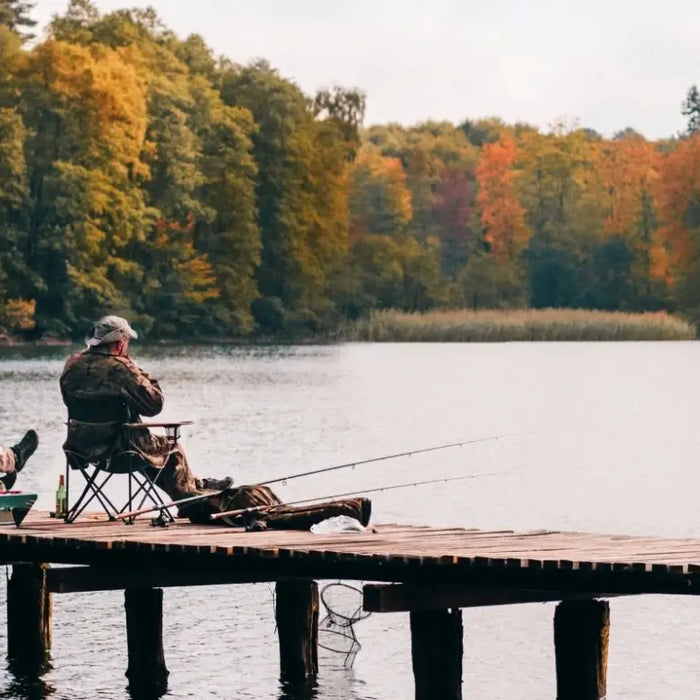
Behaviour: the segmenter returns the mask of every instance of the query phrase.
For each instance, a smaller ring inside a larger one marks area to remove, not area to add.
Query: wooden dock
[[[308,532],[270,530],[248,534],[242,529],[177,522],[166,528],[153,527],[147,518],[131,525],[90,518],[69,525],[49,518],[47,513],[32,513],[19,528],[5,527],[0,530],[0,560],[16,564],[8,595],[21,596],[7,605],[23,609],[20,621],[36,616],[36,640],[20,653],[28,657],[48,650],[51,628],[46,623],[52,593],[120,589],[127,592],[127,627],[132,641],[148,639],[162,658],[161,587],[266,582],[277,582],[283,601],[278,600],[282,669],[304,678],[316,673],[315,627],[318,617],[317,579],[342,579],[369,582],[364,585],[364,609],[374,612],[410,612],[416,698],[461,699],[462,607],[560,601],[554,620],[559,700],[604,698],[609,614],[606,597],[648,594],[700,595],[700,539],[673,539],[545,531],[523,532],[378,525],[365,532],[318,536]],[[159,669],[151,683],[162,686],[167,676],[164,660],[130,642],[129,665],[130,681],[147,673],[140,665]],[[20,599],[28,581],[38,581],[40,590],[31,600]],[[8,644],[17,646],[18,633],[8,615]],[[74,565],[55,569],[45,566],[54,563]]]

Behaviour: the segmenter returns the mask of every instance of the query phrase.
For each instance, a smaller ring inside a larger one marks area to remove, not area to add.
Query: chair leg
[[[155,507],[166,505],[156,486],[156,480],[151,479],[144,471],[133,472],[134,479],[139,486],[135,493],[135,496],[143,491],[143,496],[137,509],[141,509],[148,499]],[[164,507],[162,511],[170,522],[174,522],[175,519],[169,510]]]
[[[92,483],[97,475],[96,471],[91,474],[87,473],[87,470],[81,469],[81,473],[86,482],[86,484],[82,492],[73,506],[69,509],[67,508],[66,518],[65,519],[66,523],[72,523],[94,498],[94,491],[92,487]]]
[[[84,468],[81,472],[86,481],[86,485],[82,493],[76,502],[67,513],[66,518],[66,522],[71,523],[79,516],[92,501],[96,499],[100,504],[110,520],[114,520],[118,511],[114,505],[103,490],[106,485],[113,475],[110,472],[101,483],[98,480],[100,469],[94,469],[91,475]]]
[[[136,506],[133,505],[135,500],[145,488],[144,484],[137,479],[134,472],[129,472],[128,476],[129,482],[129,499],[119,512],[121,514],[125,512],[142,508],[145,501],[146,496],[144,496],[140,503]],[[132,480],[136,483],[137,488],[133,491]]]

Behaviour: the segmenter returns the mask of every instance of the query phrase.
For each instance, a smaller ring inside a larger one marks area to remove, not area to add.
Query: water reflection
[[[281,678],[280,683],[280,691],[279,700],[316,700],[318,697],[318,684],[316,679],[307,679],[301,682],[287,681]]]
[[[56,692],[55,687],[44,680],[43,675],[52,670],[51,664],[46,661],[40,668],[30,669],[13,659],[9,659],[7,665],[7,677],[9,681],[5,687],[0,691],[0,698],[20,698],[28,700],[41,700],[48,698]]]
[[[132,700],[158,700],[168,694],[167,683],[166,686],[159,689],[151,689],[149,690],[141,688],[132,688],[127,686],[128,699]]]

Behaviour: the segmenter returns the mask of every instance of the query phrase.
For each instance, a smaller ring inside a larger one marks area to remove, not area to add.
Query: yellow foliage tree
[[[411,195],[406,183],[406,176],[401,162],[398,158],[384,157],[373,146],[366,146],[358,153],[351,175],[351,193],[350,198],[351,232],[354,238],[363,234],[400,234],[413,215]]]

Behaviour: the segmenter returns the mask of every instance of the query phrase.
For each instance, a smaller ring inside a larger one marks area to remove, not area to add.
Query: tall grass
[[[488,342],[511,341],[607,341],[638,340],[679,340],[694,339],[696,335],[694,326],[679,318],[663,312],[629,313],[574,309],[508,310],[435,310],[423,313],[409,313],[396,310],[374,311],[369,318],[357,321],[344,328],[343,335],[348,340],[387,342]]]

